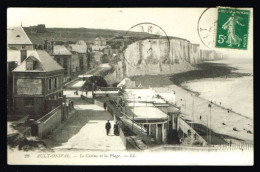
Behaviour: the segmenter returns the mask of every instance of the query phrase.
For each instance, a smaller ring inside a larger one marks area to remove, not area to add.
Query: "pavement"
[[[105,111],[103,107],[93,104],[89,104],[84,100],[80,98],[81,92],[80,90],[78,95],[74,95],[74,90],[65,90],[64,94],[68,98],[74,102],[75,113],[73,116],[63,123],[44,141],[48,147],[54,150],[65,149],[70,149],[99,150],[125,150],[125,147],[120,137],[118,136],[114,136],[113,133],[114,120],[112,116],[109,112]],[[105,124],[109,119],[112,127],[109,136],[106,135]],[[71,85],[80,85],[80,81],[76,81]]]

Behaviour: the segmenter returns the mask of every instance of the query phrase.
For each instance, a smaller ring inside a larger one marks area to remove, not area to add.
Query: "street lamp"
[[[133,111],[132,124],[132,130],[133,132],[134,122],[134,114],[135,110],[134,112],[135,108],[135,94],[134,96],[134,107]]]
[[[209,118],[210,127],[209,131],[210,139],[209,140],[211,145],[211,104],[208,104],[208,106],[210,110],[210,120]]]

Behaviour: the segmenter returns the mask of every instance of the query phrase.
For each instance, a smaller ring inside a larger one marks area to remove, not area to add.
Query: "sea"
[[[228,78],[223,77],[206,79],[193,80],[183,83],[182,85],[195,92],[199,92],[201,97],[218,104],[226,108],[232,109],[233,111],[250,118],[253,119],[253,62],[252,58],[232,58],[219,61],[209,62],[212,63],[219,63],[226,64],[230,66],[239,69],[231,72],[247,73],[251,74],[250,76],[236,77],[226,77]]]

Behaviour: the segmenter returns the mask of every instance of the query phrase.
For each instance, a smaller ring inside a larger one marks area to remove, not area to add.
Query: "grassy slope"
[[[92,43],[94,39],[98,36],[101,36],[107,39],[111,38],[116,35],[120,35],[122,36],[126,35],[126,32],[127,31],[118,30],[102,29],[98,29],[78,28],[47,28],[47,32],[43,33],[31,33],[29,29],[30,28],[24,27],[24,29],[27,34],[31,40],[34,44],[43,44],[45,39],[49,40],[62,41],[66,42],[70,41],[75,42],[79,40],[83,40],[87,42],[88,43]],[[144,39],[142,38],[153,36],[149,34],[144,32],[129,32],[126,36],[132,36],[137,38],[138,39]]]

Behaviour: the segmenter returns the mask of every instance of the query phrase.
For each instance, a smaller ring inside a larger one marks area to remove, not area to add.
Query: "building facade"
[[[102,37],[98,36],[100,37],[95,38],[94,43],[94,45],[101,46],[106,46],[106,39]]]
[[[72,55],[70,51],[63,45],[55,45],[55,42],[53,42],[50,50],[49,53],[53,58],[60,66],[64,68],[64,80],[63,82],[67,81],[70,78],[72,70]]]
[[[28,56],[20,65],[13,70],[13,103],[14,113],[20,115],[30,115],[31,118],[37,118],[42,116],[47,113],[46,111],[48,105],[47,100],[57,100],[58,98],[63,96],[63,80],[64,70],[47,52],[40,50],[35,51]]]
[[[7,29],[7,40],[8,48],[14,50],[19,50],[24,49],[29,50],[33,50],[33,45],[31,41],[30,40],[22,27],[10,27],[8,28]]]
[[[84,40],[80,40],[75,44],[69,44],[68,48],[70,51],[72,55],[72,72],[86,71],[88,68],[87,49],[88,47]]]

